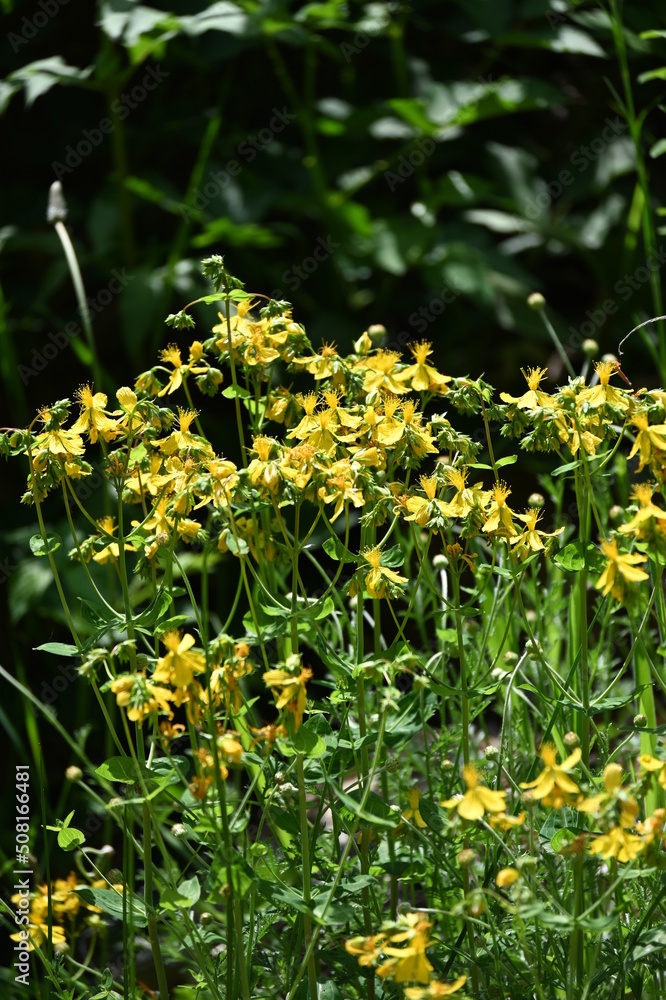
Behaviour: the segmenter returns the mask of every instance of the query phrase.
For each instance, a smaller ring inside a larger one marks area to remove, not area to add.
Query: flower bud
[[[619,364],[619,360],[615,354],[611,353],[607,353],[602,356],[601,361],[605,363],[612,363]]]
[[[514,868],[502,868],[497,874],[495,882],[498,888],[502,888],[511,886],[519,879],[520,875],[518,871]]]
[[[388,773],[396,773],[400,768],[400,763],[397,757],[391,755],[388,758],[385,766]]]
[[[499,757],[499,749],[496,747],[491,745],[484,748],[484,755],[486,760],[493,761],[497,760]]]
[[[82,770],[78,766],[72,765],[66,769],[65,776],[67,780],[73,783],[77,783],[81,781],[83,774]]]
[[[534,640],[528,639],[525,644],[525,651],[527,654],[529,659],[533,661],[538,661],[542,653],[542,647],[540,642],[535,638]]]
[[[546,304],[546,301],[542,293],[536,292],[529,295],[527,301],[528,306],[535,311],[539,311],[543,310]]]
[[[508,668],[513,668],[519,662],[519,657],[517,653],[511,650],[507,650],[503,655],[503,661]]]
[[[579,747],[581,743],[579,736],[574,731],[570,731],[565,734],[563,738],[563,742],[567,750],[572,751]]]
[[[545,499],[542,494],[535,492],[528,497],[528,506],[533,508],[542,509],[545,507]]]
[[[368,327],[367,333],[374,344],[378,343],[386,334],[386,327],[382,324],[373,324]]]
[[[619,505],[616,504],[611,506],[609,513],[609,517],[612,523],[616,524],[624,518],[624,509]]]
[[[460,868],[470,868],[477,859],[476,853],[468,848],[458,852],[456,859]]]
[[[644,714],[640,713],[633,718],[634,725],[638,728],[644,728],[647,724],[647,718]]]
[[[448,558],[444,555],[440,553],[436,555],[433,559],[433,567],[440,570],[448,567],[449,563]]]
[[[452,771],[454,766],[452,762],[447,758],[446,758],[441,761],[440,767],[443,772],[447,773]]]
[[[581,345],[582,350],[588,360],[591,360],[597,356],[599,352],[599,345],[597,341],[590,338],[586,338]]]
[[[171,828],[171,834],[176,838],[181,839],[187,837],[187,830],[185,826],[181,823],[174,823]]]

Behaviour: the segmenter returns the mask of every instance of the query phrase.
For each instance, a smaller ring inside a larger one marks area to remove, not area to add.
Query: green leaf
[[[378,829],[394,829],[400,821],[399,814],[394,813],[383,799],[373,792],[369,793],[365,808],[361,810],[361,802],[365,794],[362,788],[348,794],[329,779],[328,782],[337,801],[349,811],[353,816],[358,818],[365,824]]]
[[[637,943],[630,953],[633,963],[652,955],[656,951],[666,948],[666,928],[662,927],[658,927],[650,930],[644,931],[640,934]]]
[[[46,534],[46,539],[43,538],[41,534],[36,534],[31,537],[29,542],[30,548],[33,554],[38,557],[45,557],[59,550],[62,544],[62,540],[58,534],[52,532]]]
[[[57,840],[59,847],[65,851],[71,851],[75,849],[85,842],[85,835],[77,829],[64,826],[58,832]]]
[[[340,538],[336,536],[329,536],[323,543],[322,548],[330,558],[338,561],[342,560],[346,563],[355,563],[359,560],[355,555],[345,548]]]
[[[432,799],[421,797],[418,808],[423,819],[427,824],[430,829],[437,833],[441,832],[445,825],[444,817],[438,805]]]
[[[160,904],[162,908],[174,911],[178,909],[188,909],[195,905],[200,898],[201,888],[195,875],[191,878],[180,882],[176,889],[167,888],[161,895],[160,900]]]
[[[108,759],[96,769],[96,773],[101,777],[109,781],[130,784],[138,781],[137,766],[133,760],[129,757],[116,756]],[[151,773],[144,767],[140,766],[142,776],[146,779],[151,778]]]
[[[580,540],[576,540],[566,545],[552,557],[552,561],[564,572],[578,572],[584,568],[586,563],[585,554]],[[592,557],[597,555],[598,551],[592,543],[586,543],[586,549],[588,564]]]
[[[323,739],[309,728],[307,723],[301,725],[293,737],[288,740],[279,740],[280,749],[285,755],[290,756],[297,754],[301,754],[308,758],[317,758],[323,756],[326,752],[326,745]]]
[[[74,657],[80,655],[76,646],[69,644],[58,642],[51,642],[49,643],[43,644],[38,647],[34,647],[35,651],[43,651],[55,655],[69,657]]]
[[[86,902],[98,907],[108,914],[118,919],[123,920],[123,893],[119,892],[114,889],[84,888],[75,891]],[[127,901],[127,910],[131,908],[135,921],[144,926],[147,922],[145,906],[137,897],[133,896]]]
[[[666,138],[661,138],[650,148],[649,152],[650,158],[656,158],[666,153]],[[666,68],[665,73],[666,75]]]
[[[250,397],[250,392],[242,386],[232,384],[222,391],[222,394],[225,398],[230,399],[234,397],[245,398]]]

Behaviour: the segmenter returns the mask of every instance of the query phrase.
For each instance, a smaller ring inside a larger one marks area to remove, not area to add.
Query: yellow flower
[[[383,953],[389,957],[377,970],[377,974],[383,978],[391,977],[396,983],[411,982],[428,983],[433,967],[427,959],[425,952],[430,945],[429,934],[432,924],[419,913],[408,913],[400,918],[400,923],[407,928],[389,936],[391,944],[399,945],[407,944],[403,947],[383,946]]]
[[[599,378],[599,383],[592,387],[583,388],[577,395],[577,405],[587,403],[588,407],[598,407],[608,403],[622,410],[628,410],[630,403],[625,392],[609,384],[609,380],[619,367],[617,362],[602,361],[595,363],[595,370]]]
[[[447,506],[444,502],[436,498],[437,486],[437,476],[433,475],[429,477],[424,475],[420,477],[420,484],[426,497],[414,496],[409,496],[401,500],[401,504],[409,513],[404,516],[405,521],[414,521],[421,527],[425,527],[430,521],[447,513]]]
[[[466,975],[462,975],[452,983],[448,984],[435,979],[431,980],[427,987],[406,987],[404,993],[407,1000],[436,1000],[439,998],[449,996],[461,989],[467,980]]]
[[[107,396],[101,392],[93,394],[89,385],[80,388],[77,393],[77,398],[82,408],[80,415],[70,430],[78,434],[88,431],[91,443],[96,443],[99,435],[106,441],[111,441],[117,436],[118,421],[112,419],[105,413],[104,408],[107,404]]]
[[[666,451],[666,424],[649,426],[647,412],[637,412],[632,418],[631,422],[637,429],[635,440],[628,457],[633,458],[635,454],[639,452],[639,464],[637,472],[641,472],[645,465],[651,460],[654,450]]]
[[[629,832],[620,826],[615,826],[606,833],[595,838],[589,846],[590,853],[599,855],[605,860],[611,857],[617,858],[620,862],[625,863],[636,857],[645,846],[640,836]]]
[[[170,683],[173,687],[180,688],[188,687],[192,683],[194,674],[199,674],[205,671],[206,661],[202,652],[189,652],[195,644],[195,638],[190,634],[186,634],[181,638],[177,632],[173,631],[161,635],[161,641],[168,651],[164,656],[159,659],[153,677],[155,681]]]
[[[500,397],[505,403],[516,404],[518,409],[546,407],[550,406],[552,402],[552,396],[539,390],[540,382],[547,376],[547,368],[536,368],[520,369],[528,385],[528,391],[519,397],[513,397],[505,392],[501,393]]]
[[[448,392],[446,383],[451,381],[451,377],[441,375],[436,368],[427,364],[426,359],[432,352],[431,343],[423,341],[409,346],[416,363],[406,368],[401,374],[401,381],[411,379],[411,388],[415,391]]]
[[[514,550],[520,554],[521,558],[525,558],[530,552],[541,551],[545,548],[541,538],[553,538],[565,530],[562,526],[554,532],[548,533],[538,530],[536,526],[541,514],[537,508],[530,508],[523,514],[515,514],[515,517],[527,524],[525,530],[518,535],[509,539],[511,546],[515,546]]]
[[[173,432],[166,438],[154,442],[164,453],[171,456],[177,451],[195,451],[210,455],[214,455],[212,447],[208,441],[190,432],[190,427],[198,415],[197,411],[179,408],[179,429]]]
[[[444,471],[444,475],[448,484],[454,487],[455,494],[443,509],[444,513],[451,517],[464,517],[483,504],[485,496],[480,482],[471,487],[466,486],[467,469],[463,467],[457,468],[447,466]]]
[[[506,808],[506,794],[503,790],[493,791],[484,786],[479,784],[480,775],[475,765],[471,764],[463,767],[463,777],[467,790],[464,795],[458,795],[440,803],[445,808],[455,808],[458,814],[463,818],[470,821],[481,819],[485,813],[503,813]]]
[[[387,391],[397,395],[403,394],[409,391],[407,387],[402,384],[405,380],[405,373],[396,371],[400,360],[400,353],[381,349],[375,355],[364,359],[356,364],[356,370],[365,370],[363,389],[367,395],[376,394],[382,391]]]
[[[388,586],[389,593],[396,587],[400,587],[408,582],[407,578],[401,576],[393,570],[380,564],[381,551],[377,546],[365,550],[362,554],[363,559],[373,568],[364,577],[365,586],[370,597],[379,599],[385,597]]]
[[[602,589],[603,596],[607,596],[610,591],[617,600],[623,599],[625,581],[632,584],[649,579],[648,574],[637,568],[638,564],[647,561],[647,556],[638,554],[621,554],[618,550],[616,539],[600,540],[601,547],[608,560],[606,567],[595,584],[596,589]]]
[[[127,718],[141,725],[145,716],[151,716],[161,712],[166,713],[170,719],[174,716],[169,702],[173,699],[173,693],[168,689],[154,684],[146,678],[145,673],[141,671],[135,674],[121,674],[111,682],[110,689],[115,695],[118,706],[127,708]]]
[[[509,887],[515,883],[520,877],[519,872],[514,868],[502,868],[497,874],[495,881],[498,888],[502,888]]]
[[[523,811],[516,816],[514,816],[504,813],[495,814],[490,817],[490,824],[494,829],[498,829],[506,831],[513,829],[524,824],[527,812]]]
[[[649,522],[653,520],[666,520],[666,512],[652,503],[652,496],[655,488],[649,483],[640,483],[632,491],[632,498],[638,501],[639,509],[632,519],[627,523],[619,527],[619,532],[626,534],[636,534],[637,537],[641,537],[649,526]]]
[[[490,491],[490,503],[487,510],[487,518],[482,530],[486,532],[495,532],[500,535],[509,537],[517,534],[512,518],[512,512],[505,502],[511,491],[506,484],[499,482]]]
[[[284,707],[293,715],[295,732],[300,727],[307,702],[306,685],[312,676],[312,670],[308,668],[301,668],[299,655],[292,655],[287,659],[286,664],[287,669],[274,669],[264,672],[263,677],[264,682],[277,696],[276,708],[281,711]],[[300,673],[296,673],[300,668]]]
[[[413,788],[408,794],[408,798],[409,808],[402,812],[402,818],[407,821],[412,821],[414,825],[421,829],[428,827],[420,813],[418,806],[421,795],[421,791],[417,788]]]
[[[360,936],[350,939],[345,942],[345,949],[350,955],[357,956],[358,964],[364,967],[369,967],[374,965],[379,959],[381,952],[386,941],[386,936],[382,933],[376,935],[365,937]]]
[[[119,557],[120,550],[118,542],[114,541],[110,541],[107,545],[93,555],[93,560],[103,565],[109,562],[115,563]],[[96,521],[105,537],[112,536],[116,530],[115,519],[109,515]],[[136,551],[136,547],[128,543],[124,543],[124,549],[127,551]]]
[[[648,754],[642,754],[639,759],[642,769],[652,772],[658,772],[658,782],[661,787],[666,789],[666,762],[655,758]]]
[[[540,755],[545,767],[540,775],[533,781],[528,783],[521,783],[521,788],[531,790],[531,798],[543,800],[545,805],[552,805],[557,808],[571,800],[571,796],[578,794],[580,789],[568,775],[579,762],[582,754],[580,747],[576,748],[561,764],[557,764],[557,752],[555,746],[551,744],[545,744],[541,746]]]
[[[182,370],[183,366],[179,348],[172,343],[160,352],[160,360],[170,363],[173,367],[173,371],[170,374],[167,385],[158,393],[159,397],[172,393],[182,385]]]

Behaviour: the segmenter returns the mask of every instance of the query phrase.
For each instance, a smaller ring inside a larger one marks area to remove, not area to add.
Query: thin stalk
[[[297,772],[299,807],[301,834],[301,851],[303,866],[303,901],[306,908],[304,915],[304,935],[306,951],[309,955],[307,966],[310,1000],[318,1000],[318,990],[315,952],[314,947],[310,947],[313,938],[312,917],[309,909],[311,902],[311,866],[308,823],[304,776],[303,755],[297,754]]]

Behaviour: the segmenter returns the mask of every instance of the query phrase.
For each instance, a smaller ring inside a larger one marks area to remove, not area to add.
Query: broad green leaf
[[[123,918],[123,893],[114,889],[85,888],[76,890],[77,894],[86,902],[99,907],[104,912],[120,920]],[[147,920],[145,906],[136,896],[132,896],[127,903],[127,910],[131,907],[135,923],[146,924]]]
[[[62,540],[57,533],[50,532],[46,534],[45,540],[41,534],[36,534],[31,537],[29,542],[30,548],[33,554],[38,557],[45,557],[59,550],[62,544]]]
[[[107,780],[129,784],[133,783],[138,781],[137,766],[131,757],[124,757],[116,756],[108,759],[96,769],[96,773],[101,777]],[[144,779],[150,779],[151,773],[148,769],[139,765],[141,768],[141,773]]]
[[[34,648],[37,651],[41,651],[60,656],[69,657],[74,657],[80,655],[76,646],[69,644],[58,642],[50,642]]]
[[[317,758],[323,756],[326,752],[326,745],[323,739],[317,734],[309,729],[307,723],[301,725],[293,737],[288,740],[280,740],[279,745],[282,752],[288,756],[292,756],[295,754],[300,754],[308,758]]]
[[[180,882],[176,889],[167,888],[163,891],[160,898],[160,904],[162,908],[170,910],[184,909],[188,909],[195,905],[200,898],[201,888],[195,875],[191,878]]]
[[[85,835],[78,829],[65,826],[59,830],[57,840],[59,847],[65,851],[71,851],[75,849],[85,842]]]

